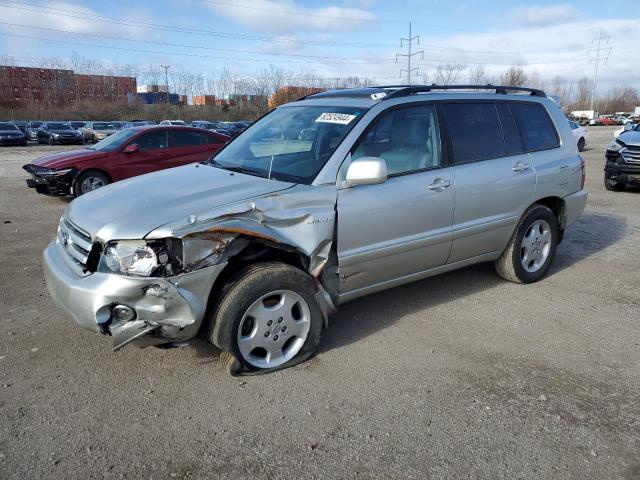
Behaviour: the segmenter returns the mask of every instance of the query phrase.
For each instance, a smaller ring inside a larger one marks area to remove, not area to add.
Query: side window
[[[383,114],[375,120],[352,154],[353,159],[368,156],[380,157],[385,160],[389,176],[437,167],[442,165],[442,159],[439,129],[436,112],[433,105],[397,109]]]
[[[504,103],[497,103],[496,106],[498,112],[504,138],[507,155],[512,155],[525,153],[524,143],[515,121],[508,105]]]
[[[454,159],[454,163],[458,164],[463,163],[500,157],[506,155],[506,149],[496,106],[492,103],[453,103],[442,105],[451,137]]]
[[[205,132],[195,132],[187,130],[170,131],[172,146],[175,147],[183,147],[201,145],[205,145],[209,143],[209,135]]]
[[[140,151],[144,151],[158,149],[162,149],[167,148],[168,144],[167,139],[167,132],[163,130],[161,131],[154,131],[143,135],[137,138],[134,143],[138,145]]]
[[[528,151],[533,151],[554,148],[559,146],[559,141],[553,124],[546,110],[541,104],[535,103],[512,102],[510,106],[518,124],[526,147]]]

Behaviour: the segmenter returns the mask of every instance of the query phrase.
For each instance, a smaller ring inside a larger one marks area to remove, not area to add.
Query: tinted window
[[[69,124],[61,123],[49,123],[48,122],[47,127],[52,130],[70,130],[72,129],[70,125]]]
[[[507,155],[511,155],[524,153],[525,151],[524,145],[519,131],[512,114],[507,104],[503,103],[498,103],[496,106],[498,112],[504,138],[506,151]]]
[[[455,164],[504,156],[506,152],[500,123],[496,107],[493,103],[457,103],[443,105],[443,107],[451,138]]]
[[[167,132],[164,129],[159,131],[155,131],[144,134],[137,138],[134,143],[138,145],[140,151],[152,150],[159,149],[167,148],[168,146]]]
[[[210,142],[209,135],[203,132],[196,132],[185,130],[180,130],[176,131],[171,131],[172,145],[174,147],[184,147],[198,145],[205,145]]]
[[[541,104],[533,103],[512,102],[511,109],[520,128],[525,145],[528,151],[532,151],[559,147],[559,143],[554,126],[545,109]]]
[[[375,121],[352,155],[353,159],[368,156],[380,157],[385,160],[389,175],[406,173],[440,166],[442,162],[439,131],[436,113],[433,106],[422,106],[417,107],[398,109],[385,113]]]
[[[9,123],[0,123],[0,130],[18,130],[18,129],[15,124]]]

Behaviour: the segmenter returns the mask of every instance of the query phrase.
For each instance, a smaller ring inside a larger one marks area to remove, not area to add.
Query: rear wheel
[[[83,172],[78,175],[74,185],[74,194],[76,197],[97,189],[109,184],[111,181],[107,175],[101,172],[93,170],[88,170],[90,171]]]
[[[223,289],[209,324],[208,339],[226,353],[222,358],[232,374],[263,373],[290,367],[306,360],[316,353],[324,323],[322,313],[315,299],[317,291],[314,280],[298,268],[282,263],[272,262],[253,265],[237,273]]]
[[[614,180],[605,178],[604,183],[606,190],[611,191],[621,191],[625,190],[626,184],[623,182],[618,182]]]
[[[548,207],[536,204],[529,208],[523,217],[506,249],[501,256],[495,263],[496,272],[504,279],[517,283],[533,283],[544,277],[554,258],[557,246],[559,235],[557,220],[554,214]]]

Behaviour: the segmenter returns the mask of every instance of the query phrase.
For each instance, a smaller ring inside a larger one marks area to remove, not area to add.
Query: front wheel
[[[98,189],[112,182],[103,172],[88,170],[90,171],[83,172],[78,175],[74,184],[74,194],[76,197],[97,189]]]
[[[226,353],[224,357],[232,374],[263,373],[283,369],[305,361],[316,353],[324,324],[323,316],[316,299],[317,288],[313,279],[303,271],[290,265],[277,262],[255,264],[237,273],[223,289],[209,324],[208,339]]]
[[[580,152],[584,151],[586,144],[586,142],[584,138],[580,138],[577,145],[578,149],[579,153]]]
[[[606,190],[611,191],[621,191],[625,190],[626,184],[623,182],[618,182],[614,180],[606,178],[605,177],[604,182],[604,183]]]
[[[496,272],[503,278],[512,282],[526,284],[538,281],[546,274],[554,258],[557,247],[559,232],[556,216],[548,207],[536,204],[531,207],[525,213],[506,249],[495,263]]]
[[[52,137],[50,135],[48,141],[48,142],[50,146],[54,145],[54,141]]]

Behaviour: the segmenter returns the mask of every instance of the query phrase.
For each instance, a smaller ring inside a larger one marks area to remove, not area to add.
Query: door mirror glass
[[[138,145],[134,143],[134,144],[127,145],[124,150],[124,153],[135,153],[139,151],[139,147]]]
[[[346,181],[350,186],[379,184],[384,183],[387,179],[387,166],[384,159],[377,157],[361,157],[351,162],[347,171],[346,177]]]

